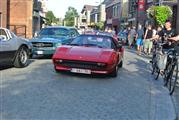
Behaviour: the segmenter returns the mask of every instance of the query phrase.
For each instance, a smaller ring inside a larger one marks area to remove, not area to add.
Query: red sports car
[[[93,74],[109,74],[114,77],[116,77],[118,73],[118,68],[123,66],[123,60],[124,48],[118,43],[117,43],[115,39],[109,36],[97,35],[80,35],[71,42],[71,44],[62,46],[58,48],[53,56],[53,61],[55,70],[58,71],[69,71],[74,73]]]

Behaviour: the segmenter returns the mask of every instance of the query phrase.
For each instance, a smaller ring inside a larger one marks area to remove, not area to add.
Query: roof
[[[93,9],[94,8],[98,6],[86,5],[84,5],[84,6],[81,12],[82,13],[85,11],[92,11]]]

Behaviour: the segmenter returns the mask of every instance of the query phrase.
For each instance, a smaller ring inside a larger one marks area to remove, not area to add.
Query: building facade
[[[41,6],[41,2],[38,0],[0,0],[0,23],[1,27],[7,28],[14,32],[17,35],[21,37],[30,38],[32,38],[35,32],[35,31],[39,31],[41,27],[41,18],[39,12],[42,11]]]
[[[117,32],[119,32],[119,30],[121,26],[121,21],[122,15],[121,17],[122,13],[121,15],[122,11],[122,0],[112,0],[114,1],[108,0],[106,0],[102,3],[106,5],[106,27],[112,28],[113,29]]]
[[[80,23],[79,27],[81,27],[88,28],[86,27],[91,26],[91,13],[94,8],[97,8],[97,6],[87,5],[86,4],[83,8],[79,17],[79,25]]]
[[[99,22],[105,22],[106,21],[106,17],[105,4],[100,4],[100,5],[94,8],[93,9],[91,12],[91,19],[90,17],[91,21],[91,24],[95,24]]]
[[[0,27],[2,27],[6,28],[7,26],[7,13],[8,15],[7,11],[8,13],[7,8],[7,2],[8,4],[7,0],[0,0]]]

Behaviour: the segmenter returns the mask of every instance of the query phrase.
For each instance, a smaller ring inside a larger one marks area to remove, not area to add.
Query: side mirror
[[[0,40],[5,41],[7,40],[7,37],[4,35],[0,35]]]

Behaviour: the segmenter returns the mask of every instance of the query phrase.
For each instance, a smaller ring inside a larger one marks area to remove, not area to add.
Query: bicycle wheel
[[[177,80],[178,78],[178,66],[177,59],[175,63],[172,67],[172,69],[169,79],[168,83],[169,81],[169,91],[170,95],[172,95],[175,89]]]
[[[156,71],[157,61],[156,60],[156,56],[153,56],[152,61],[152,74],[151,72],[152,76]]]
[[[168,87],[169,88],[171,86],[168,84],[169,79],[171,75],[172,67],[172,63],[170,62],[168,62],[164,71],[163,79],[164,81],[164,86]],[[168,86],[168,85],[169,85],[169,86]]]

